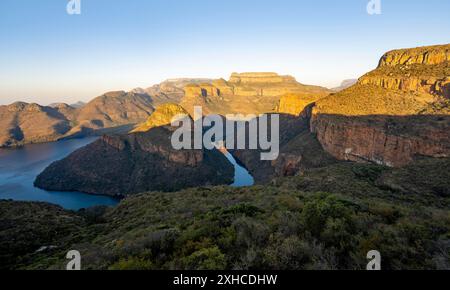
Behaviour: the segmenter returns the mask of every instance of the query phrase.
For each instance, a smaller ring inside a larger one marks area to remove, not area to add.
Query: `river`
[[[33,183],[37,175],[53,162],[64,158],[74,151],[96,140],[96,136],[91,138],[73,139],[50,143],[36,144],[27,145],[17,149],[0,149],[0,199],[10,199],[20,201],[39,201],[51,203],[59,205],[66,209],[77,210],[94,206],[101,205],[112,206],[117,204],[120,200],[106,196],[93,195],[76,192],[51,192],[34,187]],[[246,169],[239,165],[230,153],[224,153],[226,157],[233,165],[235,169],[234,183],[230,186],[237,187],[249,186],[254,184],[253,178]]]

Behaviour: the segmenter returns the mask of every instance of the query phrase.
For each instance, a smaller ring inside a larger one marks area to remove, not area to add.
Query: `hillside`
[[[0,106],[0,147],[11,147],[23,145],[29,143],[34,143],[55,141],[65,135],[71,128],[71,121],[74,108],[60,106],[55,108],[42,106],[35,104],[31,104],[19,102],[6,106]]]
[[[228,187],[205,187],[188,189],[172,193],[151,192],[128,197],[115,208],[98,207],[74,213],[47,204],[0,201],[0,239],[5,242],[0,244],[0,266],[9,269],[63,269],[67,262],[64,257],[69,248],[82,252],[82,269],[216,269],[274,269],[278,270],[317,269],[364,269],[367,263],[366,255],[369,250],[378,249],[383,255],[383,269],[449,269],[450,205],[449,160],[424,159],[413,165],[398,169],[366,164],[342,163],[308,170],[301,176],[279,178],[270,185],[236,189]]]
[[[400,166],[410,163],[417,156],[442,157],[450,156],[450,94],[450,45],[442,45],[392,51],[387,53],[381,58],[378,68],[360,78],[357,84],[343,91],[317,101],[312,111],[311,127],[325,149],[338,159],[374,162],[391,166]]]
[[[110,92],[96,98],[85,105],[77,111],[76,120],[74,126],[68,135],[90,134],[98,130],[134,124],[142,122],[147,119],[154,110],[151,97],[145,94],[141,94],[130,92],[119,91],[115,92]]]

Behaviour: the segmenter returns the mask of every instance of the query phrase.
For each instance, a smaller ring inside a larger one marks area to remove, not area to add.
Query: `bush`
[[[202,249],[195,252],[189,256],[182,259],[182,262],[184,266],[184,269],[189,270],[222,270],[226,269],[226,261],[225,256],[220,250],[217,246],[208,248]]]

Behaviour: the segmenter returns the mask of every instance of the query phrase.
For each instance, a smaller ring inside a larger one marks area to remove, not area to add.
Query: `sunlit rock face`
[[[281,97],[279,104],[277,109],[278,113],[287,114],[291,115],[298,116],[305,110],[307,106],[311,105],[322,98],[322,96],[314,94],[309,94],[306,93],[302,94],[288,94]]]
[[[150,129],[171,124],[175,117],[184,117],[182,116],[188,117],[189,115],[187,111],[182,107],[180,105],[168,103],[160,106],[156,108],[156,109],[144,123],[138,125],[132,132],[145,132],[150,130]]]
[[[188,112],[192,114],[194,106],[202,106],[204,113],[209,114],[213,113],[225,115],[228,114],[257,114],[268,113],[277,111],[280,99],[283,95],[291,93],[314,95],[318,97],[322,97],[328,95],[331,91],[322,87],[308,85],[304,85],[296,81],[294,77],[290,76],[284,76],[273,73],[261,73],[233,73],[228,80],[220,79],[208,83],[194,84],[189,84],[184,88],[185,94],[181,104]]]
[[[342,160],[367,161],[392,166],[402,166],[412,161],[416,156],[446,157],[450,155],[450,103],[449,96],[450,72],[449,57],[450,45],[444,45],[391,51],[381,58],[378,68],[360,78],[357,84],[339,93],[331,95],[318,101],[312,110],[311,129],[317,136],[323,147],[334,156]]]

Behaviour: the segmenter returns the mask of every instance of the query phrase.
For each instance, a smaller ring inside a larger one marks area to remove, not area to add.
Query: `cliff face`
[[[341,160],[368,161],[391,166],[402,166],[412,161],[418,155],[434,157],[446,157],[450,155],[450,115],[449,88],[450,72],[449,57],[450,45],[443,45],[388,52],[383,56],[377,69],[363,76],[356,85],[318,101],[312,110],[311,129],[317,136],[324,149]]]
[[[311,94],[288,94],[281,97],[276,111],[282,114],[287,114],[297,116],[301,114],[305,109],[308,106],[314,103],[323,97],[319,95]]]
[[[306,115],[296,116],[285,114],[280,114],[280,153],[278,159],[271,161],[261,161],[260,154],[265,150],[233,150],[231,153],[247,168],[254,178],[257,184],[266,184],[271,182],[274,178],[279,177],[294,176],[302,173],[308,169],[326,166],[338,161],[324,150],[321,145],[315,137],[309,130],[309,117]]]
[[[210,83],[192,84],[185,87],[185,96],[180,104],[191,114],[194,106],[202,106],[204,113],[224,114],[257,114],[275,112],[281,96],[291,93],[315,95],[323,97],[332,92],[325,88],[300,84],[292,76],[282,76],[275,73],[233,73],[228,81],[223,79],[215,80]]]
[[[230,184],[233,179],[233,167],[221,153],[216,150],[211,151],[203,150],[176,150],[172,148],[170,141],[171,129],[167,127],[158,127],[143,133],[137,133],[126,135],[104,136],[99,140],[87,146],[76,151],[66,158],[51,165],[40,174],[35,181],[35,185],[46,190],[67,191],[78,191],[95,194],[116,195],[128,195],[152,190],[159,191],[173,191],[183,188],[206,185]]]

